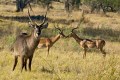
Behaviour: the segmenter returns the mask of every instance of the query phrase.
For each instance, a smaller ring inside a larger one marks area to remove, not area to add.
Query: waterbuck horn
[[[28,8],[28,17],[30,21],[32,24],[36,24],[37,25],[30,17],[30,13]]]

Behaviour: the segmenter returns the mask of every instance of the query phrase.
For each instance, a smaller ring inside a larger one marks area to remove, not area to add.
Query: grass
[[[118,79],[119,80],[120,73],[119,70],[120,70],[119,67],[119,62],[120,64],[119,57],[120,59],[119,54],[114,54],[106,55],[108,56],[104,59],[102,56],[102,55],[95,53],[97,52],[88,53],[86,59],[82,59],[82,51],[79,55],[78,53],[69,51],[70,52],[63,51],[59,51],[59,49],[55,50],[55,48],[52,48],[50,52],[49,58],[48,56],[46,59],[46,50],[36,50],[35,54],[33,59],[32,70],[30,73],[29,71],[27,72],[23,71],[21,74],[20,69],[20,59],[15,71],[13,73],[12,70],[13,58],[10,53],[6,51],[2,51],[1,54],[2,57],[0,58],[4,58],[0,61],[1,67],[0,65],[1,70],[0,75],[1,73],[0,78],[3,80],[8,80],[6,79],[13,80],[17,80],[15,79],[22,80],[32,80],[30,79],[40,80],[38,79],[44,80],[48,79],[49,80],[60,80],[58,79],[65,80],[77,80],[75,79],[82,80],[114,80]],[[44,66],[44,70],[43,68]]]
[[[50,51],[50,55],[47,57],[46,58],[47,50],[48,49],[37,49],[33,58],[32,69],[32,71],[31,72],[27,71],[28,72],[23,71],[21,74],[20,69],[20,58],[18,64],[15,71],[12,71],[13,63],[13,57],[11,53],[8,49],[14,40],[14,32],[10,32],[16,27],[16,24],[22,31],[22,29],[27,30],[28,29],[26,23],[14,22],[12,24],[12,28],[10,31],[10,27],[7,25],[11,24],[11,21],[7,21],[2,20],[4,21],[0,24],[5,26],[1,26],[1,31],[5,30],[7,32],[5,36],[3,34],[2,37],[1,35],[2,47],[4,47],[0,52],[1,56],[0,57],[1,58],[0,63],[0,71],[1,69],[0,75],[0,79],[5,80],[17,80],[15,79],[22,80],[40,80],[38,79],[45,80],[119,80],[120,78],[120,68],[119,62],[120,64],[119,58],[120,60],[119,53],[120,49],[119,48],[120,44],[119,42],[115,42],[107,41],[105,48],[105,49],[107,52],[108,53],[105,59],[103,58],[102,54],[98,51],[89,51],[87,54],[86,60],[82,58],[83,52],[83,51],[76,42],[72,38],[68,39],[61,39],[57,42],[55,44],[51,49]],[[53,32],[52,30],[51,35],[51,36],[57,34],[57,31]],[[53,29],[51,28],[43,32],[45,33],[46,31],[49,32]],[[71,31],[69,30],[65,30],[66,31],[65,33],[67,34]],[[26,27],[22,27],[23,24]],[[88,35],[88,38],[90,38],[90,35]],[[80,31],[83,32],[85,31]],[[4,33],[6,32],[1,32]]]
[[[119,39],[120,31],[119,27],[120,25],[119,18],[120,16],[117,18],[115,14],[111,13],[109,18],[107,17],[101,17],[100,15],[90,14],[86,14],[86,18],[88,22],[87,21],[84,25],[83,23],[76,32],[79,37],[92,39],[95,38],[102,38],[106,40],[106,44],[105,49],[107,53],[107,54],[106,58],[103,58],[102,54],[97,50],[91,50],[87,52],[87,56],[86,59],[82,59],[83,53],[83,51],[75,41],[72,37],[68,39],[62,38],[57,42],[55,44],[50,50],[50,54],[47,58],[46,56],[47,52],[47,49],[36,49],[33,59],[32,67],[32,71],[31,72],[23,70],[21,74],[20,67],[20,58],[19,58],[17,67],[16,67],[15,71],[12,71],[13,64],[14,60],[12,53],[9,49],[14,41],[15,39],[16,34],[19,34],[19,32],[24,31],[30,33],[30,31],[27,23],[25,22],[14,21],[2,19],[0,19],[0,70],[0,80],[119,80],[120,78],[120,53],[119,55],[120,50],[119,48],[120,44]],[[42,34],[43,37],[49,37],[54,36],[58,34],[58,31],[54,29],[54,23],[50,23],[49,28],[43,31]],[[69,25],[60,24],[60,28],[65,28],[65,34],[67,35],[69,34],[71,29],[71,25],[67,26]],[[3,11],[2,13],[0,11],[0,14],[5,13],[4,16],[7,16],[9,13],[12,17],[14,13]],[[51,12],[48,16],[52,18],[57,19],[56,16],[51,16],[53,13],[57,13],[57,11],[53,12],[51,10]],[[22,14],[20,13],[16,13],[15,12],[16,16],[19,14],[22,16],[25,15],[27,10]],[[61,18],[60,14],[58,17],[62,19],[67,15],[62,16]],[[72,13],[80,16],[78,11],[77,13]],[[36,13],[39,14],[37,11],[38,8],[35,9]],[[78,23],[72,23],[72,25],[76,24]],[[76,20],[76,17],[72,17]],[[106,25],[105,22],[109,22]],[[98,26],[100,24],[103,26]],[[112,20],[115,19],[115,21]],[[4,6],[3,9],[4,10]]]

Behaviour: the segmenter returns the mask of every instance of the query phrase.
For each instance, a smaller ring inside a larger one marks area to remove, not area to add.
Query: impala
[[[47,57],[49,55],[49,51],[52,46],[62,37],[66,37],[65,36],[63,33],[63,29],[62,31],[59,27],[55,27],[58,31],[59,29],[59,34],[53,37],[49,38],[42,38],[44,39],[41,38],[38,45],[38,48],[42,48],[46,47],[48,52]]]
[[[28,64],[30,72],[31,70],[31,66],[32,60],[35,50],[37,47],[39,43],[41,33],[42,29],[47,28],[48,27],[48,23],[44,23],[46,22],[46,14],[43,21],[40,25],[39,25],[33,21],[32,20],[30,17],[29,9],[28,8],[28,13],[29,21],[30,19],[29,25],[32,29],[32,31],[30,35],[25,34],[27,33],[20,34],[20,35],[16,37],[16,40],[14,44],[13,49],[14,53],[13,54],[15,58],[13,68],[13,72],[17,64],[18,60],[18,56],[20,56],[21,60],[21,73],[24,67],[25,69],[26,71],[27,69],[27,65],[26,67],[28,58],[29,60],[29,66]]]
[[[101,39],[93,39],[95,40],[87,39],[83,39],[77,36],[75,32],[73,31],[79,27],[75,27],[77,28],[73,28],[70,34],[67,36],[65,37],[71,37],[75,39],[76,41],[84,50],[83,58],[87,57],[86,56],[86,53],[87,49],[92,48],[96,48],[100,50],[104,57],[106,56],[106,53],[103,49],[103,48],[105,45],[105,41]]]

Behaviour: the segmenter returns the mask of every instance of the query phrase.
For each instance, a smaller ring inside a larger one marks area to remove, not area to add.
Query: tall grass
[[[107,55],[104,59],[101,53],[97,51],[93,51],[87,52],[87,56],[86,59],[82,59],[83,51],[75,41],[74,39],[70,38],[68,39],[62,38],[57,42],[55,44],[50,50],[50,54],[47,58],[46,56],[47,52],[47,49],[37,49],[33,58],[32,69],[32,71],[31,72],[27,71],[28,72],[23,71],[21,74],[20,69],[20,60],[19,58],[18,64],[15,71],[12,71],[12,70],[14,59],[11,53],[7,48],[13,43],[15,39],[15,35],[16,31],[15,27],[19,27],[21,31],[27,30],[25,31],[29,32],[29,28],[28,28],[26,23],[13,22],[9,21],[5,20],[7,21],[2,20],[2,22],[0,22],[0,29],[1,33],[0,38],[0,42],[3,48],[4,49],[0,50],[0,79],[3,80],[49,80],[119,80],[120,78],[120,60],[119,53],[120,49],[119,48],[120,45],[117,39],[115,42],[113,42],[109,41],[107,36],[109,36],[114,39],[114,37],[118,38],[117,37],[119,33],[114,33],[114,31],[112,29],[102,28],[101,29],[97,28],[95,29],[90,27],[86,28],[81,28],[81,27],[77,30],[76,31],[77,35],[83,38],[83,37],[88,38],[93,38],[98,36],[96,35],[107,35],[106,38],[107,42],[105,48],[106,52],[107,50]],[[49,37],[54,36],[58,34],[58,33],[59,32],[52,27],[47,29],[42,32],[42,36]],[[65,34],[67,35],[70,33],[71,29],[67,28],[65,30]],[[53,25],[52,23],[51,26]]]
[[[27,23],[25,22],[13,21],[0,19],[0,80],[119,80],[120,78],[120,53],[119,55],[120,49],[119,50],[120,42],[120,31],[119,27],[120,23],[119,20],[119,16],[113,16],[116,14],[110,14],[110,17],[102,17],[98,15],[92,14],[86,14],[85,16],[86,20],[86,24],[82,24],[75,32],[79,37],[92,39],[101,38],[105,40],[106,42],[105,50],[107,54],[106,58],[103,58],[102,54],[97,50],[88,50],[86,59],[83,59],[83,51],[73,38],[65,39],[67,38],[62,38],[58,41],[55,44],[50,50],[50,54],[47,58],[46,56],[47,52],[47,48],[41,49],[36,49],[33,59],[32,66],[32,70],[31,72],[27,71],[27,72],[23,70],[21,74],[20,67],[21,62],[19,58],[18,64],[14,72],[12,70],[14,59],[13,55],[12,57],[12,53],[9,49],[15,41],[16,35],[23,31],[28,33],[29,35],[30,33],[30,28],[29,28]],[[10,10],[10,12],[7,10],[9,6],[0,5],[1,7],[0,12],[1,10],[0,15],[7,16],[25,16],[27,15],[27,11],[25,8],[25,12],[21,13],[17,13]],[[41,37],[51,37],[57,35],[59,32],[54,28],[54,24],[50,22],[48,29],[42,31]],[[66,19],[66,13],[61,10],[51,10],[47,16],[52,19]],[[65,35],[67,35],[71,33],[71,29],[73,28],[67,25],[61,24],[60,23],[60,28],[65,29],[64,30]],[[81,17],[79,17],[80,12],[73,12],[71,18],[71,19],[77,20]],[[44,14],[41,8],[35,8],[35,13],[40,14]],[[96,24],[101,24],[104,26],[99,27],[95,27]],[[74,28],[76,24],[72,23]],[[58,7],[60,6],[56,5],[54,5]],[[118,26],[113,26],[113,25],[117,25]],[[10,6],[14,8],[12,5]],[[61,26],[65,26],[63,28]]]

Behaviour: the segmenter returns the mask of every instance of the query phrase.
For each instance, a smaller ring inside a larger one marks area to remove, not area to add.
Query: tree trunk
[[[75,2],[74,6],[75,4],[74,9],[79,10],[79,7],[81,3],[81,0],[75,0]]]
[[[23,0],[16,0],[16,8],[17,8],[16,12],[20,12],[23,11],[23,4],[24,6]]]
[[[16,12],[22,12],[24,8],[25,8],[28,3],[31,3],[29,2],[33,0],[16,0]]]

